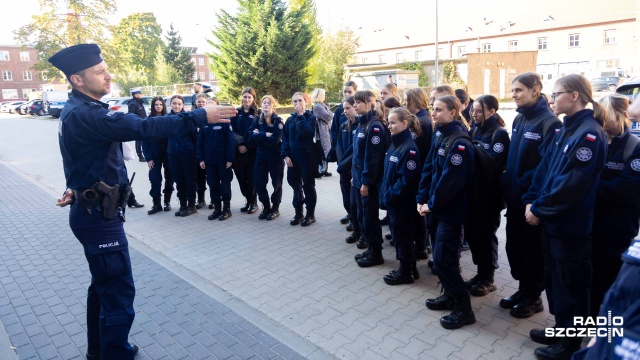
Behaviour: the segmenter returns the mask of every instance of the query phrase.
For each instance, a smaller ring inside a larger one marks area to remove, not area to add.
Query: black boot
[[[152,208],[148,211],[148,215],[152,215],[159,212],[162,212],[163,210],[161,203],[160,197],[158,197],[153,199],[153,204]]]
[[[348,214],[347,215],[340,219],[340,223],[344,225],[350,223],[350,218]]]
[[[172,193],[168,192],[170,193],[165,193],[164,198],[164,206],[163,210],[166,211],[170,211],[171,209],[171,205],[170,205]]]
[[[311,212],[307,211],[307,214],[302,221],[301,224],[302,227],[306,227],[316,222],[315,216],[314,216],[313,212]]]
[[[188,204],[186,209],[180,211],[180,215],[181,217],[185,217],[195,213],[197,212],[197,209],[195,203],[196,203],[195,198],[191,199],[188,199]]]
[[[355,231],[349,235],[346,239],[346,241],[349,245],[350,244],[357,242],[361,235],[359,232],[355,232]]]
[[[426,307],[431,310],[454,310],[455,304],[453,298],[449,293],[445,291],[444,294],[436,298],[428,299],[426,301]]]
[[[266,220],[273,220],[277,219],[280,215],[279,210],[279,203],[274,203],[271,209],[271,212],[267,215]]]
[[[416,281],[417,280],[420,278],[420,274],[416,264],[414,263],[412,267],[412,271],[413,277]],[[392,270],[390,273],[390,274],[395,272],[399,270]]]
[[[512,317],[519,318],[528,318],[532,316],[537,313],[542,312],[544,309],[543,303],[541,297],[536,297],[526,296],[516,305],[511,309],[510,313]]]
[[[223,210],[221,214],[218,219],[220,221],[222,221],[226,220],[232,216],[232,214],[230,210],[230,203],[225,201],[224,203]]]
[[[128,205],[129,208],[139,208],[144,207],[144,204],[141,204],[135,200],[129,204]]]
[[[548,360],[567,360],[571,359],[573,354],[580,349],[581,345],[582,338],[561,338],[559,341],[552,345],[545,347],[540,347],[535,349],[534,353],[537,359]]]
[[[530,337],[534,342],[539,343],[545,345],[552,345],[558,342],[561,338],[558,338],[546,335],[545,329],[534,329],[530,330]]]
[[[247,212],[247,211],[249,208],[251,204],[250,200],[247,198],[246,197],[246,202],[244,206],[242,207],[241,207],[240,211],[243,212]]]
[[[525,296],[526,292],[523,288],[519,288],[514,294],[508,297],[502,299],[499,303],[500,307],[501,307],[505,309],[511,309],[516,305],[522,301]]]
[[[255,198],[253,199],[252,199],[248,208],[247,209],[247,213],[249,214],[253,214],[257,212],[259,208],[257,204],[257,200]]]
[[[479,296],[484,296],[491,292],[495,291],[497,289],[496,285],[494,281],[494,270],[492,269],[488,271],[479,269],[476,283],[469,287],[469,293],[474,296],[481,297]]]
[[[364,249],[368,248],[368,244],[365,237],[363,236],[361,236],[358,240],[356,245],[358,249]]]
[[[269,214],[271,211],[271,206],[269,201],[265,202],[263,202],[263,209],[261,213],[259,215],[259,219],[262,220],[266,219]]]
[[[370,267],[384,264],[384,260],[381,251],[377,252],[374,252],[373,249],[370,253],[365,256],[358,259],[356,261],[359,267]]]
[[[346,226],[346,231],[354,231],[354,226],[352,222],[348,222],[348,224]]]
[[[440,323],[443,328],[452,330],[453,329],[457,329],[463,327],[463,326],[472,324],[476,322],[475,316],[472,309],[469,296],[465,294],[454,299],[455,307],[451,314],[443,316],[440,320]]]
[[[293,218],[290,222],[290,225],[294,226],[299,225],[303,218],[303,215],[301,209],[300,211],[296,210],[296,212]]]
[[[204,207],[206,204],[205,200],[203,199],[205,198],[199,198],[197,202],[195,206],[196,206],[196,209],[200,209]]]
[[[409,263],[401,263],[399,270],[392,271],[383,278],[386,284],[391,285],[410,284],[414,283],[413,272],[413,266]]]
[[[219,218],[222,213],[222,208],[220,203],[215,203],[214,206],[215,210],[208,216],[208,220],[215,220]]]
[[[187,202],[185,198],[179,200],[180,204],[180,208],[179,209],[175,214],[175,216],[181,216],[182,211],[186,211],[187,207]]]

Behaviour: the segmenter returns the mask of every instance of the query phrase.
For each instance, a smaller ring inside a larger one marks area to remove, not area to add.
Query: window
[[[29,52],[20,52],[20,60],[23,61],[30,61],[30,57]]]
[[[32,81],[33,79],[32,72],[27,70],[22,72],[23,76],[23,80],[28,81]]]
[[[5,99],[18,99],[18,90],[16,89],[2,89],[2,98]]]
[[[570,34],[569,37],[569,46],[570,48],[575,47],[579,47],[580,45],[580,34]]]
[[[378,55],[378,63],[384,63],[384,55]]]
[[[616,44],[616,30],[614,29],[610,30],[605,30],[604,33],[604,44],[607,45],[612,44]]]
[[[11,81],[13,80],[12,76],[12,72],[8,70],[2,70],[2,80],[5,81]]]
[[[419,51],[415,51],[415,59],[413,60],[417,61],[420,61],[420,59],[422,51],[420,49]]]
[[[510,52],[512,52],[517,51],[518,43],[518,41],[516,40],[511,40],[513,41],[509,41],[508,46]]]
[[[213,72],[209,72],[209,80],[215,80],[215,76]]]
[[[9,52],[10,51],[0,51],[0,61],[10,61]]]
[[[22,98],[27,99],[28,99],[29,94],[36,91],[36,89],[27,88],[23,88],[25,89],[22,89]]]
[[[204,66],[204,58],[200,58],[199,57],[198,62],[200,66]]]
[[[403,55],[403,53],[396,53],[396,63],[400,63],[404,62]]]
[[[196,72],[194,72],[193,79],[196,80],[198,79],[198,73]]]
[[[42,71],[40,75],[40,76],[43,81],[47,81],[48,80],[48,76],[46,71]]]
[[[486,52],[487,53],[491,52],[491,45],[490,43],[486,43],[482,45],[482,52]]]
[[[199,78],[203,80],[205,79],[205,72],[200,72],[200,76]]]
[[[458,57],[462,57],[467,54],[466,47],[467,46],[458,46]]]
[[[367,62],[367,57],[362,56],[364,57],[361,58],[361,62],[362,64],[366,64]]]
[[[547,43],[547,37],[541,37],[537,39],[538,41],[538,50],[548,50]]]
[[[196,63],[196,58],[191,58],[191,60],[195,65]]]

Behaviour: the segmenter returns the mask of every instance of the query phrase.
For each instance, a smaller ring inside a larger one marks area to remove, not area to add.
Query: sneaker
[[[494,292],[497,288],[495,282],[492,280],[486,279],[482,279],[475,284],[469,288],[469,293],[474,296],[478,297],[487,295],[490,292]]]

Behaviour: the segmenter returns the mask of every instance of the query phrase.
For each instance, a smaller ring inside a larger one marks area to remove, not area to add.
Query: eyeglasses
[[[556,98],[560,95],[566,93],[572,93],[575,91],[563,91],[561,92],[552,93],[550,96],[550,97],[554,102]]]
[[[483,111],[481,110],[470,110],[470,113],[473,114],[479,114],[477,115],[483,114]]]

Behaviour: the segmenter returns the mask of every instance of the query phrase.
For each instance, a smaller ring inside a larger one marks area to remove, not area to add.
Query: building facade
[[[198,47],[187,48],[190,50],[191,60],[194,63],[196,70],[194,74],[194,80],[197,81],[207,82],[212,85],[212,89],[214,93],[219,92],[219,87],[217,79],[214,73],[209,66],[209,59],[207,55],[203,54],[197,53]]]
[[[0,83],[0,101],[25,100],[29,99],[29,94],[43,90],[43,85],[47,85],[48,81],[41,79],[41,72],[32,69],[37,61],[37,51],[32,47],[27,47],[23,48],[19,46],[9,45],[0,45],[0,69],[2,76]]]

